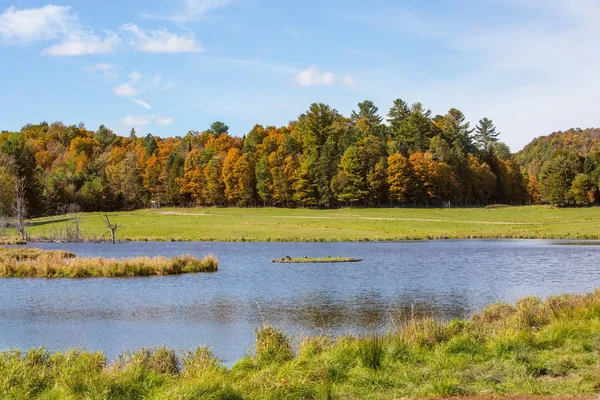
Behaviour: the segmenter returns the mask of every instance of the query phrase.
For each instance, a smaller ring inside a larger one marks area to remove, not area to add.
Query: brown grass
[[[2,248],[0,252],[0,277],[30,277],[63,278],[119,277],[153,276],[174,275],[187,273],[214,272],[218,270],[218,259],[213,255],[209,255],[201,260],[187,255],[172,258],[158,257],[142,257],[121,259],[91,258],[78,258],[72,253],[61,251],[48,251],[37,249],[8,249]]]

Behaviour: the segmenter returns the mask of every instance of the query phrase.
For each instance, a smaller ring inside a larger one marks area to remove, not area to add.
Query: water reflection
[[[105,244],[47,244],[40,247],[66,249],[83,256],[177,255],[187,253],[200,256],[213,251],[220,259],[219,273],[152,278],[71,280],[17,279],[0,279],[0,348],[16,347],[23,348],[44,345],[52,349],[75,347],[104,350],[110,358],[123,350],[149,346],[167,345],[177,348],[190,348],[206,344],[213,347],[217,355],[229,361],[239,358],[252,345],[254,329],[264,323],[279,325],[292,333],[341,333],[384,330],[413,315],[447,319],[467,316],[491,302],[512,301],[526,295],[546,296],[559,293],[591,291],[600,284],[600,269],[595,261],[600,251],[598,246],[549,246],[549,241],[442,241],[411,243],[131,243],[113,246]],[[283,255],[317,256],[342,255],[363,258],[363,262],[355,264],[323,264],[295,265],[273,264],[270,259]]]

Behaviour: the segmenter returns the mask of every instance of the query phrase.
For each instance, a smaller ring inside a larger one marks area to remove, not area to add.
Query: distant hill
[[[565,149],[570,149],[582,155],[587,154],[591,152],[600,151],[600,128],[593,128],[582,130],[578,128],[563,132],[559,131],[546,136],[542,136],[534,139],[521,150],[516,156],[519,162],[526,167],[530,175],[537,175],[541,171],[542,167],[555,151]]]

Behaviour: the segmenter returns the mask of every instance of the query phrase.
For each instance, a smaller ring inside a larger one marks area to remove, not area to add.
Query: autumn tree
[[[233,148],[228,151],[223,163],[222,176],[224,187],[224,195],[226,200],[231,204],[238,204],[240,197],[239,177],[236,173],[240,172],[236,169],[237,162],[241,155],[239,148]]]
[[[589,175],[582,173],[576,175],[572,182],[567,198],[573,205],[589,205],[595,203],[596,201],[598,190],[598,183],[592,179]]]
[[[408,200],[410,195],[411,181],[411,168],[408,159],[401,154],[397,153],[389,156],[387,161],[388,167],[387,176],[387,180],[389,187],[389,199],[393,202],[404,202]]]
[[[253,206],[255,199],[256,182],[255,177],[255,166],[252,157],[247,153],[243,153],[237,160],[235,164],[233,173],[237,180],[237,196],[238,204],[242,206]]]
[[[225,200],[224,185],[222,178],[223,171],[221,158],[215,157],[207,163],[204,169],[204,175],[206,179],[206,184],[205,201],[208,205],[219,206],[223,205]]]

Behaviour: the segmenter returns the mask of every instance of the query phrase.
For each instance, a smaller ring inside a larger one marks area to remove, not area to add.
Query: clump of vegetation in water
[[[358,262],[363,260],[357,258],[341,257],[331,257],[309,258],[310,257],[296,258],[286,256],[286,257],[274,259],[272,262],[277,263],[333,263],[354,262]]]
[[[27,248],[19,249],[12,249],[0,248],[0,277],[30,277],[63,278],[119,277],[151,276],[156,275],[172,275],[188,273],[209,272],[215,272],[218,268],[218,259],[213,255],[209,255],[202,259],[198,259],[187,255],[172,258],[158,257],[142,257],[121,259],[91,258],[77,258],[75,254],[63,251],[32,249]]]
[[[0,245],[24,245],[28,243],[24,240],[19,239],[14,237],[0,237]]]
[[[23,352],[16,350],[0,352],[0,398],[46,399],[51,398],[169,399],[276,399],[287,398],[310,399],[331,398],[387,399],[391,398],[469,395],[501,396],[522,395],[550,395],[554,396],[595,395],[600,391],[598,360],[600,356],[600,290],[586,295],[565,295],[542,300],[531,297],[519,300],[515,305],[495,304],[467,319],[442,323],[429,319],[408,319],[384,335],[331,337],[325,336],[306,337],[296,342],[274,326],[265,326],[256,332],[255,351],[227,368],[205,346],[194,351],[178,352],[167,348],[145,349],[121,355],[112,364],[102,354],[73,350],[55,353],[40,348]]]
[[[63,259],[76,257],[76,255],[70,252],[59,250],[44,250],[33,248],[0,248],[0,264],[3,265],[12,261],[22,262],[25,261],[36,261],[41,258]]]

